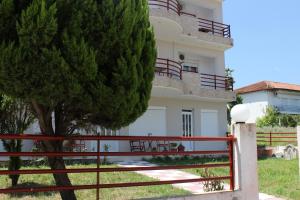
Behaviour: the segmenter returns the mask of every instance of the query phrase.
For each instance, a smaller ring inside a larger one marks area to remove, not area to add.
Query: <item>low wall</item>
[[[244,200],[241,198],[240,191],[236,191],[234,192],[223,192],[209,193],[205,193],[205,194],[189,196],[175,197],[161,198],[156,200],[159,200],[195,200]]]

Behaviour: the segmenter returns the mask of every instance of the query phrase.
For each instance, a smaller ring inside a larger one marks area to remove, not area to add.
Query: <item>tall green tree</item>
[[[150,25],[147,0],[86,0],[82,1],[64,0],[0,0],[0,92],[18,98],[29,101],[38,120],[42,133],[55,136],[71,134],[77,128],[87,123],[98,125],[108,128],[115,129],[128,125],[140,116],[147,108],[152,86],[156,53],[154,35]],[[51,169],[64,169],[65,167],[62,157],[49,157],[48,161]],[[70,186],[71,184],[67,174],[53,174],[56,184],[60,186]],[[44,151],[50,152],[62,150],[62,142],[43,142]],[[76,198],[73,190],[60,192],[62,199],[72,200]],[[51,120],[54,120],[54,127]]]
[[[25,103],[18,99],[15,99],[4,95],[0,95],[0,134],[23,134],[26,129],[34,122],[34,117],[28,104]],[[22,144],[22,140],[2,140],[3,148],[8,152],[21,152]],[[9,159],[8,170],[20,170],[22,161],[19,156],[13,157],[11,156]],[[11,185],[16,186],[18,182],[20,175],[16,174],[17,175],[8,175],[11,180]]]

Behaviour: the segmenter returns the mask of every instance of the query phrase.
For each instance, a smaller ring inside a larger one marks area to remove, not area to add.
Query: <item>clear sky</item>
[[[300,0],[224,0],[224,23],[231,25],[232,36],[234,40],[234,47],[226,52],[226,66],[230,68],[234,69],[234,76],[236,81],[235,88],[243,86],[260,81],[266,80],[291,83],[300,85]]]

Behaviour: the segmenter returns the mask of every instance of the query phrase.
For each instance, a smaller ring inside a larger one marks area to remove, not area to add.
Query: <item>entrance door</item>
[[[219,130],[218,115],[218,111],[216,110],[201,110],[201,134],[204,136],[208,136],[215,137],[219,136]]]
[[[129,135],[132,136],[149,136],[147,135],[156,136],[165,136],[166,134],[166,108],[164,107],[149,107],[147,111],[139,118],[133,123],[129,126]]]
[[[193,132],[193,114],[192,110],[183,110],[182,113],[182,118],[183,132],[183,136],[186,137],[192,137],[194,135]],[[193,145],[193,141],[183,141],[183,145],[184,145],[187,151],[192,151],[194,149]]]

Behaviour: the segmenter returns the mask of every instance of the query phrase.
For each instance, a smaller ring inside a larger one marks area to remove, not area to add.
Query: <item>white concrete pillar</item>
[[[232,132],[234,136],[237,140],[234,146],[234,159],[235,189],[241,191],[241,199],[246,200],[258,200],[259,198],[258,180],[257,161],[257,156],[256,133],[256,124],[245,124],[241,123],[239,124],[234,124],[232,127]]]
[[[299,167],[299,180],[300,178],[300,126],[297,126],[297,139],[298,153]]]

